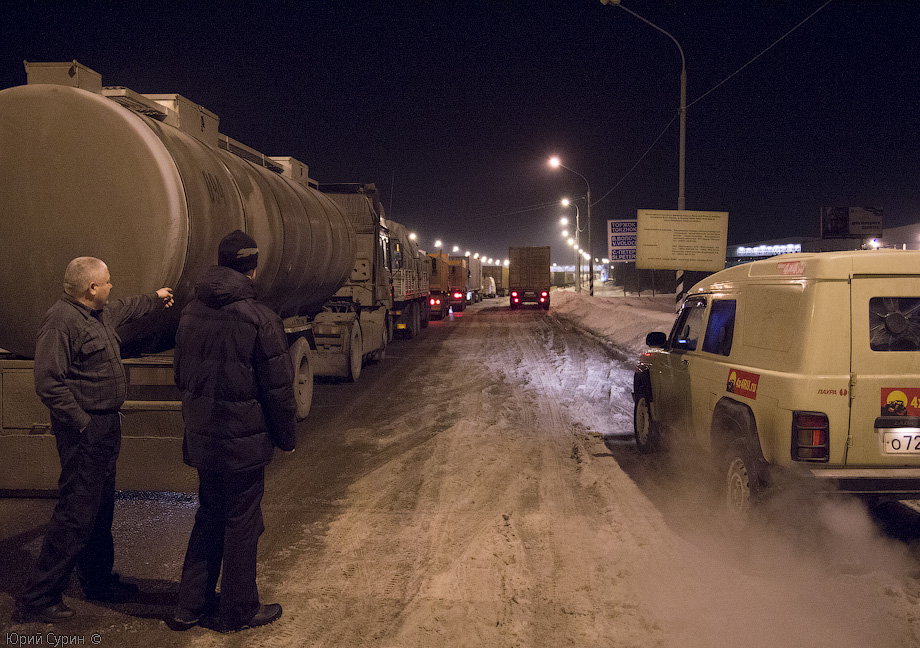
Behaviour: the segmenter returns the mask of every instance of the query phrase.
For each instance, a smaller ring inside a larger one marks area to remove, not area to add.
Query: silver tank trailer
[[[24,85],[0,91],[0,255],[0,277],[6,297],[0,301],[0,347],[27,358],[33,356],[36,330],[46,309],[61,295],[63,270],[72,258],[88,254],[105,260],[112,274],[113,297],[151,291],[164,285],[173,286],[178,306],[128,332],[131,338],[144,342],[171,340],[180,308],[192,298],[194,284],[208,266],[215,264],[219,239],[235,229],[243,229],[257,241],[260,251],[256,281],[261,299],[283,316],[314,315],[349,277],[355,263],[356,241],[353,226],[340,208],[322,193],[193,138],[178,129],[133,112],[100,95],[76,88],[54,85]]]

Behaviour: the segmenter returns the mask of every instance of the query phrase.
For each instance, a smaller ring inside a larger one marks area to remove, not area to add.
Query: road
[[[887,538],[856,501],[795,499],[800,515],[776,517],[741,534],[726,533],[710,490],[697,478],[692,454],[643,459],[631,444],[631,371],[628,361],[551,313],[535,310],[508,311],[503,300],[491,300],[430,326],[417,340],[394,340],[383,363],[366,366],[357,384],[318,383],[310,417],[300,424],[297,452],[277,457],[268,470],[264,505],[266,529],[260,544],[259,586],[263,602],[281,602],[285,616],[272,626],[226,636],[198,626],[185,633],[170,632],[160,619],[170,612],[195,507],[194,497],[172,494],[122,494],[116,509],[117,569],[143,592],[137,601],[116,606],[84,602],[74,586],[66,598],[80,616],[58,627],[8,624],[12,601],[38,551],[53,500],[0,500],[0,624],[7,623],[2,636],[11,645],[47,631],[109,646],[377,646],[391,648],[434,646],[780,646],[891,647],[920,646],[920,571],[910,519],[899,526],[905,537]]]

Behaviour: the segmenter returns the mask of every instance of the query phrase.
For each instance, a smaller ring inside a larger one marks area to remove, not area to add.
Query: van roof
[[[689,294],[719,290],[729,283],[740,282],[751,283],[766,279],[787,280],[806,279],[844,280],[860,275],[920,275],[920,250],[909,250],[880,249],[815,253],[794,253],[781,255],[728,268],[718,272],[697,283],[691,290]]]

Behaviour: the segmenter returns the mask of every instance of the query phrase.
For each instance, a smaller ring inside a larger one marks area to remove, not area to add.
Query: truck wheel
[[[388,314],[385,319],[384,326],[382,333],[382,339],[381,346],[371,354],[374,363],[381,363],[385,358],[387,345],[388,345],[389,340],[390,320]]]
[[[296,418],[301,420],[307,417],[311,408],[314,384],[314,378],[312,368],[309,361],[309,346],[306,340],[299,337],[290,348],[289,352],[295,372],[294,383],[294,388],[296,407]]]
[[[409,339],[413,339],[418,335],[420,324],[420,318],[419,307],[417,303],[412,303],[410,306],[409,320],[406,331]]]
[[[363,357],[363,344],[362,335],[359,323],[355,321],[352,326],[348,354],[349,364],[348,366],[346,380],[350,382],[356,382],[360,376],[361,372]]]
[[[757,482],[752,473],[753,465],[753,460],[745,442],[741,439],[736,439],[729,447],[723,457],[723,468],[722,473],[723,479],[726,510],[730,524],[736,528],[743,528],[750,518],[752,505],[758,491]]]
[[[657,425],[651,417],[649,401],[644,393],[636,402],[634,408],[634,435],[637,448],[640,453],[647,454],[656,451],[660,446],[660,438]]]

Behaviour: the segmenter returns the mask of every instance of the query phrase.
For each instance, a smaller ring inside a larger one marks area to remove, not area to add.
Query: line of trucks
[[[140,94],[121,86],[103,87],[100,75],[75,61],[64,63],[26,63],[27,83],[0,92],[0,238],[6,244],[0,267],[14,297],[0,301],[0,348],[10,352],[0,359],[0,451],[9,469],[0,472],[0,493],[54,490],[59,466],[47,412],[34,394],[32,364],[36,331],[46,310],[60,296],[63,268],[75,256],[90,255],[106,261],[119,294],[132,295],[166,285],[173,287],[177,306],[120,330],[129,384],[123,424],[123,441],[118,488],[132,490],[194,490],[194,473],[181,460],[181,406],[173,382],[171,348],[181,307],[192,298],[195,280],[215,261],[218,242],[226,233],[240,228],[256,238],[260,251],[256,282],[261,300],[282,316],[295,369],[298,417],[306,418],[312,403],[314,376],[356,381],[365,362],[380,361],[396,331],[412,339],[430,322],[500,289],[506,269],[482,268],[479,260],[422,251],[404,226],[387,218],[374,184],[320,184],[309,178],[308,166],[291,157],[269,157],[219,132],[217,115],[177,94]]]

